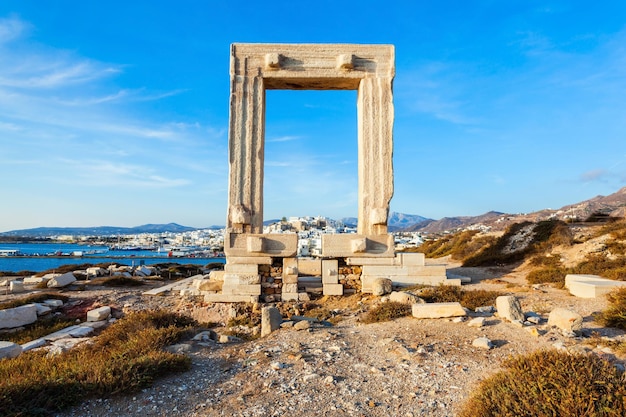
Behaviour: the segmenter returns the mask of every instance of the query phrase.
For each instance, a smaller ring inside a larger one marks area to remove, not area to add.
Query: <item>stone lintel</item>
[[[326,235],[322,235],[322,257],[352,257],[350,258],[363,257],[393,258],[395,249],[393,236],[391,234],[375,235],[343,234],[330,234]],[[355,253],[353,250],[353,241],[362,241],[364,238],[366,242],[366,246],[365,250]]]
[[[257,256],[262,258],[273,257],[294,257],[297,253],[297,240],[298,238],[296,234],[263,234],[231,233],[227,232],[225,236],[225,253],[229,260],[231,256],[238,257],[253,257]],[[248,249],[249,237],[253,242],[258,242],[261,238],[263,243],[261,251],[250,252]]]

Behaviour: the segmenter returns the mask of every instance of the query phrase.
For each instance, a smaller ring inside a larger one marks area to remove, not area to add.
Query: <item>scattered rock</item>
[[[263,337],[268,335],[272,332],[280,328],[280,325],[282,321],[282,317],[280,311],[275,307],[262,307],[261,328],[261,336]]]
[[[486,337],[480,337],[472,341],[472,346],[488,350],[492,349],[494,346],[490,339]]]
[[[392,291],[389,296],[389,301],[393,302],[397,302],[405,304],[425,303],[425,301],[417,296],[409,292],[399,291]]]
[[[294,329],[299,330],[306,330],[311,328],[311,322],[306,320],[301,320],[303,321],[298,321],[293,327]]]
[[[64,274],[55,276],[48,281],[47,286],[50,288],[61,288],[69,285],[76,281],[76,279],[72,272],[69,272]]]
[[[576,312],[563,308],[556,308],[550,312],[548,320],[548,326],[554,326],[564,331],[576,333],[580,332],[582,329],[583,317]]]
[[[104,306],[91,310],[87,312],[87,321],[92,322],[106,320],[110,317],[111,313],[111,308],[108,306]]]
[[[14,293],[20,293],[25,291],[24,283],[21,281],[17,281],[13,280],[15,281],[10,281],[9,286],[9,292]]]
[[[500,296],[496,298],[496,305],[498,316],[502,318],[512,322],[518,320],[524,322],[524,317],[519,300],[514,296]]]
[[[487,314],[492,314],[495,312],[495,308],[492,306],[480,306],[482,307],[477,307],[475,310],[476,313]]]
[[[390,294],[392,291],[392,280],[388,278],[376,278],[372,284],[372,291],[373,295],[378,296],[382,296],[386,294]]]
[[[483,317],[477,317],[472,319],[468,322],[468,326],[471,327],[476,327],[480,328],[480,327],[484,326],[485,322],[485,318]]]
[[[22,347],[15,343],[7,341],[0,341],[0,359],[7,358],[14,358],[18,356],[22,353]]]
[[[414,304],[412,306],[412,316],[418,318],[444,318],[460,316],[465,316],[468,314],[459,302],[450,302],[448,303],[436,303]]]
[[[37,309],[35,304],[30,304],[8,309],[0,310],[0,329],[7,329],[20,327],[29,324],[34,323],[37,319]]]

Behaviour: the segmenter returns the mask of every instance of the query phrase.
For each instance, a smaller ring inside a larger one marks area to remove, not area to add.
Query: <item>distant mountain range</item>
[[[451,232],[472,227],[487,227],[493,230],[502,230],[507,228],[510,224],[525,221],[535,222],[548,219],[575,220],[584,220],[593,214],[599,213],[613,217],[626,217],[626,186],[609,196],[597,196],[579,203],[568,205],[556,210],[546,209],[531,213],[517,214],[509,214],[493,211],[477,216],[446,217],[439,220],[435,220],[416,215],[391,212],[388,221],[389,231],[399,231],[433,233]],[[46,237],[62,235],[93,236],[110,236],[130,234],[153,233],[162,233],[166,232],[179,233],[199,229],[172,223],[167,224],[150,224],[134,227],[113,227],[109,226],[93,227],[42,227],[31,229],[16,230],[0,233],[1,236]],[[357,226],[357,217],[346,217],[338,221],[348,226]],[[263,222],[269,224],[281,221],[277,219]],[[208,229],[220,229],[224,226],[212,226]]]
[[[0,236],[45,237],[64,235],[87,236],[109,236],[148,233],[178,233],[197,230],[197,228],[184,226],[174,223],[167,224],[149,224],[133,227],[118,227],[110,226],[88,227],[43,227],[28,229],[16,230],[0,233]],[[213,226],[209,228],[221,228]]]

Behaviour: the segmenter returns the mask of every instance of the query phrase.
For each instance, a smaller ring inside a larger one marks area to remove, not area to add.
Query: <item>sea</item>
[[[130,266],[149,265],[164,263],[172,263],[202,265],[216,262],[225,263],[225,257],[170,257],[167,252],[161,252],[145,250],[111,250],[106,246],[98,246],[56,243],[0,243],[0,272],[12,272],[27,271],[40,272],[54,269],[67,264],[77,265],[89,263],[93,264],[114,262]],[[21,256],[3,256],[3,252],[12,250],[18,250]]]

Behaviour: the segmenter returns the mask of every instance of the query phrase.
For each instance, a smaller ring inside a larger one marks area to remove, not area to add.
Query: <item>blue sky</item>
[[[391,210],[438,219],[445,216],[478,215],[490,210],[513,213],[552,208],[611,193],[626,185],[626,2],[538,1],[330,1],[302,2],[116,1],[67,1],[3,0],[0,5],[0,231],[43,226],[125,226],[172,222],[198,227],[225,223],[228,179],[227,142],[229,79],[229,45],[234,42],[285,43],[366,43],[395,44],[396,54],[394,151],[395,189]],[[269,91],[266,136],[265,218],[300,215],[355,216],[357,211],[356,92],[326,92]]]

